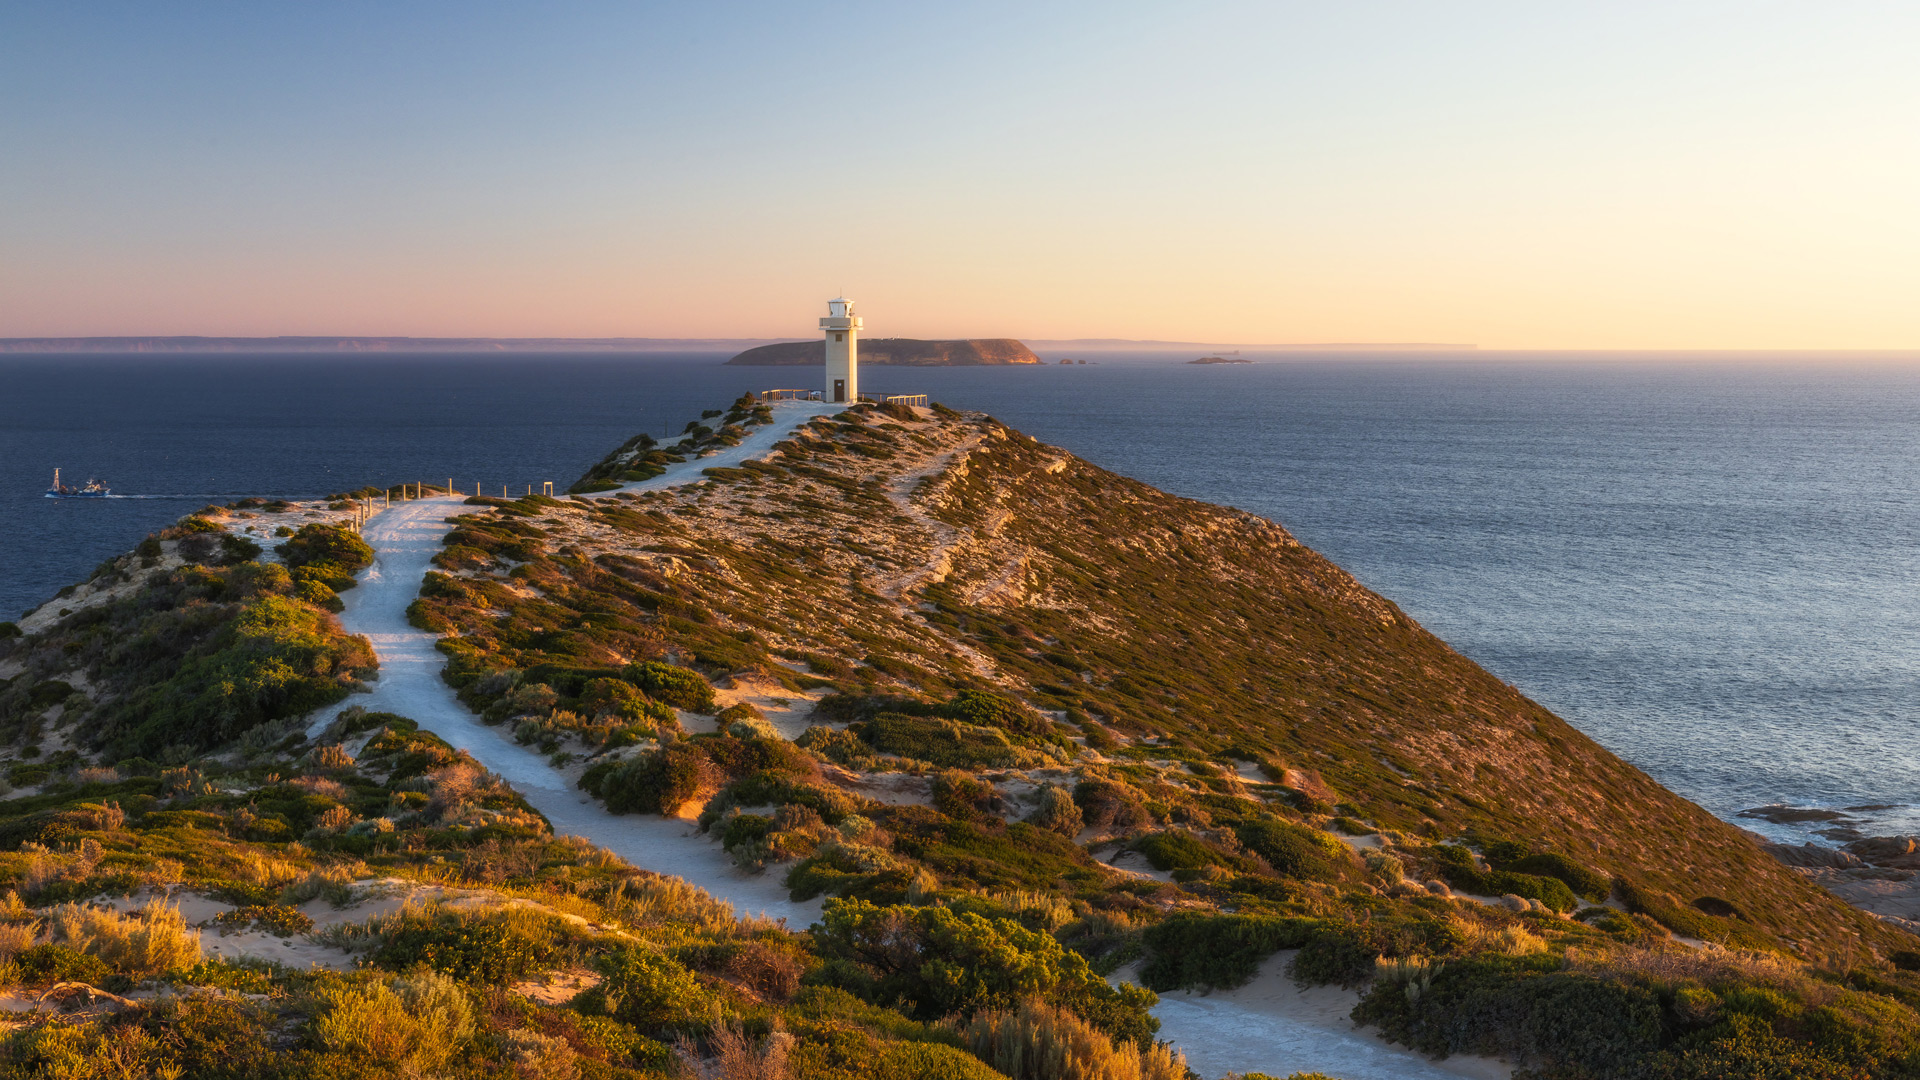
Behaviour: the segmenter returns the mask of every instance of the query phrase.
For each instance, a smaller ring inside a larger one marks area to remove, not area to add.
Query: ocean
[[[1920,830],[1920,365],[1796,357],[1250,354],[1256,364],[1190,366],[1187,354],[1096,355],[1088,365],[963,369],[863,369],[863,388],[979,409],[1108,468],[1180,494],[1272,517],[1465,653],[1671,788],[1722,816],[1781,839],[1805,839],[1811,827],[1735,818],[1739,811],[1771,802],[1854,811],[1866,833]],[[811,370],[724,368],[716,355],[578,356],[0,356],[0,619],[14,617],[192,508],[245,495],[315,495],[375,483],[427,480],[498,492],[553,481],[562,488],[611,448],[642,429],[660,436],[747,390],[806,383]],[[41,499],[55,465],[69,482],[99,476],[117,497],[79,502]]]

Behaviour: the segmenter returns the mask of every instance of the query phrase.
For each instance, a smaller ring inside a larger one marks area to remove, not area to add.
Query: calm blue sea
[[[1192,367],[1186,355],[1106,357],[1083,367],[863,371],[867,390],[928,393],[956,407],[979,408],[1114,470],[1185,495],[1234,505],[1276,519],[1467,654],[1681,793],[1724,816],[1770,801],[1832,807],[1893,803],[1901,809],[1860,813],[1874,832],[1920,825],[1920,364],[1596,356],[1260,357],[1256,365]],[[724,368],[711,356],[495,357],[0,357],[0,618],[13,617],[190,508],[243,495],[308,495],[398,480],[563,484],[638,429],[660,434],[746,390],[794,383],[793,370]],[[39,498],[55,465],[76,481],[94,474],[134,498],[62,503]]]

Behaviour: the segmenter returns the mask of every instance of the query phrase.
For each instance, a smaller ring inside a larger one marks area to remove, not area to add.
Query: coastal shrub
[[[1184,1057],[1161,1044],[1143,1048],[1128,1042],[1115,1043],[1107,1034],[1073,1013],[1030,997],[1011,1010],[982,1010],[956,1028],[964,1045],[982,1061],[1013,1080],[1186,1080],[1189,1074]]]
[[[888,849],[851,841],[835,841],[821,845],[816,853],[797,862],[786,874],[784,880],[792,900],[803,901],[823,894],[889,904],[906,900],[915,877],[909,865]]]
[[[1011,767],[1022,763],[1025,757],[1000,729],[960,724],[950,720],[913,716],[897,713],[882,713],[862,724],[859,737],[876,751],[924,761],[943,768],[975,770],[996,767]]]
[[[751,774],[729,786],[717,802],[746,806],[802,806],[818,814],[826,824],[837,826],[850,815],[861,812],[867,804],[860,798],[843,789],[768,770]]]
[[[1050,726],[1044,717],[1005,696],[979,690],[965,690],[960,692],[942,707],[942,713],[951,719],[972,725],[997,728],[1018,734],[1037,735],[1049,730]]]
[[[601,983],[577,998],[577,1005],[585,1012],[600,1012],[645,1031],[657,1031],[670,1025],[683,1024],[705,1012],[709,996],[696,976],[683,965],[664,955],[644,948],[632,947],[616,950],[598,958],[593,965],[602,977]]]
[[[875,763],[873,749],[854,732],[835,729],[825,725],[809,726],[793,744],[818,755],[829,761],[852,768],[870,770]]]
[[[320,581],[337,591],[354,586],[354,575],[372,565],[375,553],[358,535],[346,528],[320,524],[309,524],[302,527],[276,549],[287,569],[294,572],[297,579],[309,578]]]
[[[1482,871],[1478,868],[1469,849],[1459,845],[1445,844],[1427,849],[1427,853],[1435,857],[1443,877],[1449,885],[1474,895],[1491,896],[1515,895],[1530,900],[1537,900],[1556,912],[1569,912],[1580,906],[1572,891],[1561,879],[1503,870]]]
[[[308,579],[295,584],[294,596],[304,602],[337,613],[344,611],[344,603],[333,588],[320,581]]]
[[[22,950],[11,959],[11,971],[21,984],[32,987],[46,986],[58,982],[81,982],[99,986],[113,973],[111,968],[101,959],[65,945],[45,943]]]
[[[367,1062],[374,1062],[398,1076],[438,1075],[451,1061],[476,1024],[472,1006],[460,985],[442,974],[427,972],[392,980],[356,986],[321,986],[314,995],[319,1008],[310,1026],[310,1036],[320,1048]]]
[[[1184,830],[1169,830],[1134,839],[1129,846],[1143,854],[1155,869],[1174,872],[1177,881],[1207,867],[1224,867],[1236,870],[1250,869],[1250,861],[1233,855]]]
[[[930,786],[934,807],[943,813],[953,817],[970,818],[987,816],[997,807],[999,800],[991,783],[969,772],[958,770],[946,770],[935,776]]]
[[[657,661],[630,665],[622,670],[622,676],[655,700],[692,712],[712,713],[715,705],[713,687],[697,672]]]
[[[1611,889],[1630,913],[1651,919],[1674,933],[1722,944],[1744,947],[1767,947],[1768,938],[1736,921],[1711,915],[1693,906],[1677,902],[1671,895],[1642,885],[1626,878],[1614,878]]]
[[[578,695],[578,708],[588,716],[596,718],[617,717],[631,721],[655,724],[669,724],[677,721],[671,706],[651,699],[627,680],[602,677],[589,680]]]
[[[107,702],[96,712],[97,736],[115,756],[156,756],[169,747],[212,748],[262,724],[322,707],[346,696],[353,672],[373,668],[375,661],[367,639],[343,635],[325,612],[287,597],[266,594],[247,603],[230,620],[216,624],[204,638],[169,636],[180,620],[158,614],[136,629],[104,667],[136,685],[123,697]]]
[[[817,950],[829,965],[818,978],[849,990],[870,1001],[899,1008],[924,1021],[955,1015],[966,1018],[984,1009],[1011,1010],[1028,997],[1042,997],[1092,1023],[1112,1039],[1146,1047],[1160,1024],[1147,1013],[1157,996],[1132,985],[1111,986],[1078,954],[1067,950],[1049,934],[1032,931],[1011,920],[956,913],[942,907],[877,906],[857,899],[829,901],[814,935]]]
[[[1499,864],[1499,869],[1530,875],[1555,878],[1564,883],[1575,896],[1596,903],[1606,899],[1611,889],[1611,878],[1590,869],[1559,853],[1547,852],[1528,855],[1510,862]]]
[[[1076,837],[1084,827],[1082,813],[1069,792],[1060,786],[1049,783],[1040,788],[1037,794],[1038,805],[1026,820],[1032,824],[1067,837]]]
[[[1356,1022],[1377,1024],[1386,1036],[1429,1055],[1460,1053],[1495,1055],[1567,1070],[1570,1075],[1645,1076],[1637,1067],[1663,1046],[1662,1001],[1653,988],[1563,971],[1561,957],[1546,954],[1518,957],[1487,954],[1448,962],[1433,975],[1426,991],[1414,997],[1385,980],[1373,988],[1353,1011]]]
[[[1142,938],[1148,957],[1140,972],[1141,983],[1156,991],[1204,987],[1230,989],[1251,980],[1261,962],[1277,951],[1304,947],[1322,927],[1321,920],[1299,917],[1179,914],[1148,927]]]
[[[610,812],[620,814],[632,812],[671,814],[705,787],[712,771],[705,755],[681,742],[660,750],[634,756],[609,771],[598,782],[597,791]]]
[[[1269,818],[1260,818],[1241,824],[1234,833],[1248,850],[1260,856],[1280,875],[1296,879],[1318,881],[1342,881],[1352,875],[1358,861],[1352,851],[1338,839],[1318,830]]]
[[[177,906],[156,899],[128,914],[70,903],[55,906],[48,914],[48,932],[52,941],[97,958],[116,972],[138,980],[189,966],[200,961],[202,949],[199,931],[189,930]]]
[[[1145,807],[1145,795],[1136,788],[1122,781],[1101,776],[1090,776],[1076,783],[1073,793],[1074,800],[1081,810],[1085,825],[1092,828],[1120,831],[1146,824],[1153,819]]]
[[[1778,1036],[1762,1028],[1744,1024],[1731,1025],[1736,1033],[1664,1051],[1648,1059],[1635,1075],[1652,1080],[1793,1080],[1870,1080],[1876,1073],[1847,1059],[1837,1060],[1800,1040]]]
[[[377,931],[381,944],[369,956],[380,967],[403,972],[423,967],[467,983],[498,985],[549,965],[560,952],[560,935],[552,917],[514,908],[479,912],[441,907],[406,909],[379,923]]]

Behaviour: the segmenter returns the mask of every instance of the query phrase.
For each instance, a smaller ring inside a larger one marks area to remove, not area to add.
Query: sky
[[[303,4],[14,1],[0,6],[0,336],[364,334],[434,336],[807,337],[833,294],[857,297],[870,336],[1160,339],[1232,343],[1448,342],[1498,349],[1920,349],[1920,5],[1887,3],[1513,2],[871,4],[362,2]]]

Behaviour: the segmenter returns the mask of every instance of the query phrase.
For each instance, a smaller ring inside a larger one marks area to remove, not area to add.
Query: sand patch
[[[1127,849],[1108,857],[1096,857],[1107,866],[1129,876],[1152,879],[1156,881],[1172,883],[1174,879],[1171,871],[1155,870],[1148,861],[1145,855],[1135,850]]]
[[[815,701],[821,696],[819,691],[808,693],[788,689],[772,679],[742,674],[730,680],[733,685],[715,689],[716,700],[722,709],[740,703],[750,704],[761,712],[772,726],[787,740],[797,739],[811,725]]]
[[[1179,991],[1164,994],[1152,1013],[1163,1022],[1157,1037],[1172,1042],[1187,1055],[1190,1066],[1203,1077],[1218,1077],[1228,1072],[1263,1072],[1276,1076],[1315,1071],[1348,1080],[1508,1080],[1513,1068],[1496,1059],[1459,1055],[1435,1062],[1353,1025],[1349,1017],[1360,992],[1333,987],[1298,988],[1285,972],[1296,951],[1285,951],[1268,958],[1248,984],[1235,990],[1206,993]],[[1123,971],[1117,981],[1134,981],[1131,969]]]

